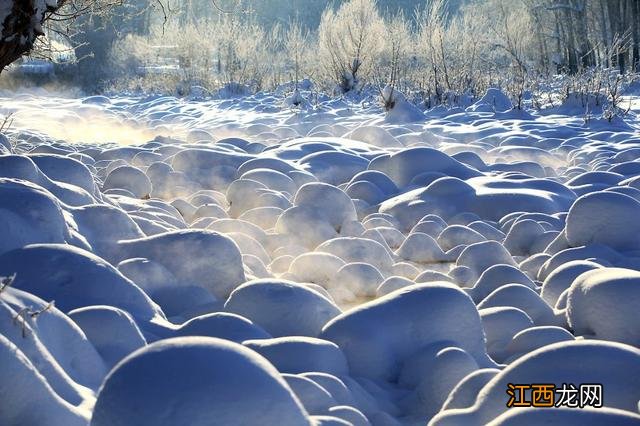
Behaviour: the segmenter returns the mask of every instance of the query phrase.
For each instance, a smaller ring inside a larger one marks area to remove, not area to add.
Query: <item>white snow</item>
[[[112,425],[168,425],[173,424],[208,425],[213,419],[220,424],[267,424],[300,425],[311,424],[304,409],[287,384],[272,365],[258,354],[236,343],[208,337],[184,337],[160,341],[139,350],[130,355],[109,374],[99,392],[91,422],[91,426]]]
[[[0,278],[0,319],[0,424],[21,425],[335,424],[339,425],[636,424],[640,417],[640,316],[640,178],[637,106],[625,118],[625,127],[599,120],[585,123],[570,102],[550,110],[514,112],[509,96],[494,88],[464,109],[422,111],[396,90],[387,112],[379,105],[320,97],[315,104],[305,88],[289,96],[260,93],[233,99],[114,96],[69,98],[42,91],[0,96],[0,114],[13,113],[14,124],[0,138]],[[507,383],[603,383],[604,409],[507,409]]]

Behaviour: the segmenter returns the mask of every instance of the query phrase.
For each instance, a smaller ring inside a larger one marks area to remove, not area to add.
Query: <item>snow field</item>
[[[21,123],[0,139],[0,276],[4,277],[0,296],[0,425],[188,425],[235,424],[334,425],[635,424],[640,420],[640,224],[640,138],[628,128],[596,122],[590,127],[562,111],[515,116],[508,98],[494,88],[464,112],[430,114],[414,108],[397,92],[394,108],[385,115],[376,108],[331,101],[295,112],[274,106],[277,99],[264,93],[239,99],[232,107],[225,101],[188,101],[163,97],[137,98],[117,97],[88,108],[82,100],[26,95],[6,101]],[[604,387],[603,409],[507,409],[507,383],[601,383]],[[133,123],[148,136],[132,144],[117,140],[105,144],[39,128],[27,115],[47,106],[95,127],[114,122]]]

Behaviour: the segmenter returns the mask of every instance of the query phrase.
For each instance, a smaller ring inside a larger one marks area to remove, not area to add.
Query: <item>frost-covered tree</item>
[[[383,40],[384,34],[384,22],[378,10],[376,0],[349,0],[337,9],[327,8],[322,16],[318,32],[318,58],[321,70],[326,78],[336,84],[343,93],[351,91],[358,88],[367,81],[384,46]]]
[[[292,21],[287,30],[285,42],[285,48],[287,55],[288,61],[293,69],[295,85],[297,91],[298,89],[299,82],[305,66],[306,52],[309,46],[309,34],[308,30],[304,29],[298,21]]]
[[[521,109],[528,74],[527,53],[531,49],[532,41],[530,35],[532,31],[530,18],[522,4],[508,0],[489,0],[487,6],[494,10],[494,14],[485,25],[488,30],[488,46],[493,53],[494,60],[500,69],[511,70],[510,77],[505,82],[514,97],[516,108]]]
[[[413,42],[410,29],[407,20],[402,12],[390,18],[385,27],[384,47],[375,76],[382,95],[384,105],[387,110],[392,109],[394,105],[395,93],[406,78],[407,73],[410,67],[410,58],[413,48]]]
[[[452,90],[451,80],[449,74],[449,65],[448,67],[449,56],[446,52],[446,44],[445,42],[448,13],[446,7],[446,0],[433,0],[426,8],[417,14],[416,18],[418,22],[418,48],[421,54],[423,62],[426,68],[426,72],[430,74],[429,80],[423,83],[427,91],[427,98],[434,98],[436,103],[443,102],[444,92]]]

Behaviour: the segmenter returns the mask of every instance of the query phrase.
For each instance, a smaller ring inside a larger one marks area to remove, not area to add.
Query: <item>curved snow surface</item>
[[[76,99],[24,94],[1,101],[16,123],[0,137],[0,275],[0,361],[0,424],[21,426],[234,425],[566,425],[639,424],[640,413],[640,136],[630,128],[597,121],[585,125],[581,116],[512,113],[510,99],[495,88],[465,110],[420,111],[401,96],[386,116],[376,107],[320,98],[318,105],[293,112],[279,95],[261,94],[234,100],[187,101],[169,97]],[[508,384],[603,384],[602,408],[507,408]]]

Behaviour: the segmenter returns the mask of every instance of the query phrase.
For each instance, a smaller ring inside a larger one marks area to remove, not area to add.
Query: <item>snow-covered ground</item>
[[[633,106],[624,120],[586,119],[579,106],[569,104],[540,112],[514,112],[505,96],[495,89],[467,109],[420,111],[400,98],[387,115],[375,104],[324,99],[305,101],[303,110],[290,110],[284,96],[261,94],[234,100],[186,100],[167,97],[93,97],[77,99],[40,93],[1,97],[0,115],[10,115],[11,125],[0,138],[0,276],[7,277],[0,286],[0,425],[58,426],[225,425],[538,425],[640,424],[640,155],[640,103],[637,97],[626,98]],[[509,384],[603,384],[602,408],[507,408]]]

